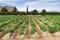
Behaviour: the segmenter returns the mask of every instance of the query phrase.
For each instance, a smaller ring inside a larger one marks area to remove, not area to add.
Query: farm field
[[[59,40],[60,38],[60,34],[59,36],[60,32],[60,16],[58,15],[3,15],[5,16],[0,15],[0,40],[26,40],[24,39],[28,40],[31,39],[29,40],[35,39],[46,40],[50,39],[51,40],[52,40],[53,37],[53,40]],[[42,39],[42,38],[43,38],[44,39]],[[46,38],[48,39],[45,39]]]

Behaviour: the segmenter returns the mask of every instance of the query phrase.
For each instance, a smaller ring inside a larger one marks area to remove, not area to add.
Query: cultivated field
[[[11,15],[8,16],[8,15],[4,16],[0,16],[0,40],[34,40],[32,39],[37,40],[60,40],[60,16],[58,15],[19,15],[15,16]]]

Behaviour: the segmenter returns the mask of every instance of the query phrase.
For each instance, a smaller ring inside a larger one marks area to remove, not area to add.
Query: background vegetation
[[[30,12],[20,12],[16,10],[16,8],[15,6],[12,12],[8,12],[8,11],[4,6],[1,10],[0,15],[60,15],[60,12],[46,12],[45,8],[44,10],[43,8],[42,12],[39,12],[35,9]]]

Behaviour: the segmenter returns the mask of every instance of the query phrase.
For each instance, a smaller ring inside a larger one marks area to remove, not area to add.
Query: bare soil
[[[60,37],[60,31],[52,34],[55,36],[56,37]]]
[[[16,36],[14,40],[23,40],[23,35],[19,36],[21,35],[16,35]]]
[[[36,31],[39,35],[39,37],[44,37],[42,35],[42,31],[34,20],[33,18],[33,20],[35,27]]]
[[[30,20],[29,18],[28,23],[26,27],[25,33],[24,34],[24,38],[30,39],[31,38],[30,33]]]
[[[12,33],[7,33],[9,34],[4,35],[4,37],[2,37],[2,40],[9,40],[10,38],[10,34]]]
[[[31,35],[31,39],[39,39],[40,38],[38,33],[36,31],[35,33]]]
[[[6,28],[1,31],[3,32],[0,32],[0,38],[2,38],[5,34],[5,30],[9,28],[10,26],[11,28],[14,24],[12,22],[11,26],[9,23],[7,26],[8,27],[4,27]]]
[[[45,38],[37,39],[24,39],[27,40],[60,40],[60,37],[43,37]]]
[[[41,38],[39,38],[39,34],[36,32],[35,34],[31,35],[31,38],[29,39],[27,38],[23,39],[24,35],[19,36],[21,35],[16,35],[15,39],[13,40],[60,40],[60,36],[57,34],[60,34],[60,32],[53,33],[56,34],[55,37],[52,37],[50,33],[46,32],[41,33],[43,34],[43,37]],[[2,39],[3,40],[9,40],[10,38],[10,34],[12,33],[9,33],[5,35],[4,36]],[[57,36],[56,37],[56,35],[57,35]]]
[[[52,33],[46,32],[41,33],[43,34],[43,37],[54,37],[50,34]]]

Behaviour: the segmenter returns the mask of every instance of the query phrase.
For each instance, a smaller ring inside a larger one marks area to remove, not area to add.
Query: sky
[[[56,11],[60,12],[60,0],[0,0],[0,6],[16,6],[19,11],[26,11],[27,6],[28,4],[29,11],[31,11],[35,9],[39,11],[43,11],[41,10],[46,9],[46,11]]]

